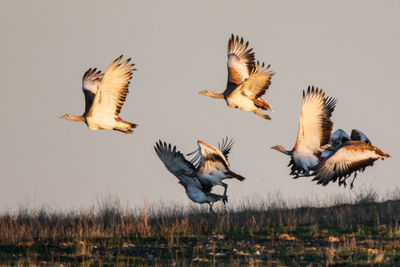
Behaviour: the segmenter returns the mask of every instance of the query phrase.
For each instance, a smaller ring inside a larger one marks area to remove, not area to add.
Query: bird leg
[[[225,183],[221,182],[221,185],[224,187],[224,191],[222,199],[222,200],[225,205],[228,201],[227,194],[226,196],[227,190],[228,185]]]
[[[350,189],[353,189],[353,184],[357,175],[357,173],[356,171],[352,181],[350,185]]]
[[[270,120],[271,120],[271,117],[269,115],[265,114],[262,113],[256,110],[252,112],[260,116],[265,119]]]
[[[215,214],[215,213],[212,207],[213,207],[214,202],[209,202],[211,203],[208,203],[210,207],[210,213]]]
[[[222,199],[222,201],[224,205],[225,207],[227,202],[228,204],[228,197],[227,196],[223,196]]]
[[[121,129],[115,128],[113,129],[121,132],[122,132],[126,134],[132,134],[133,132],[133,130],[129,129],[123,130],[125,129]]]

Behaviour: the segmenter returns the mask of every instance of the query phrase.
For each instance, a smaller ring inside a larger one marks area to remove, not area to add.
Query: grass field
[[[312,263],[316,266],[325,266],[329,264],[400,264],[400,200],[387,200],[380,203],[373,191],[358,195],[352,200],[338,199],[335,204],[314,206],[303,204],[298,207],[292,207],[281,200],[244,204],[233,209],[220,210],[215,214],[209,214],[206,207],[193,206],[183,209],[177,206],[167,208],[159,207],[142,208],[136,211],[124,209],[117,200],[103,201],[98,208],[83,211],[62,213],[43,209],[35,211],[22,209],[17,212],[0,214],[0,265],[37,264],[89,265],[124,264],[170,266],[204,266],[208,265],[229,266],[251,265],[249,266],[304,265]]]

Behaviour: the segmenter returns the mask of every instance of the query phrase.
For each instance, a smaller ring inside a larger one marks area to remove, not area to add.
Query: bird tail
[[[272,112],[272,107],[264,100],[260,98],[258,99],[253,100],[253,103],[260,108],[264,110],[271,110]]]
[[[246,179],[246,178],[229,170],[227,173],[228,175],[239,180],[240,181],[242,181]]]
[[[122,123],[124,128],[132,129],[137,127],[137,124],[125,121],[118,117],[116,120],[121,123]]]
[[[136,128],[137,124],[132,123],[125,121],[118,117],[116,120],[118,122],[114,130],[120,131],[124,133],[129,134],[133,133],[133,131],[132,129]]]

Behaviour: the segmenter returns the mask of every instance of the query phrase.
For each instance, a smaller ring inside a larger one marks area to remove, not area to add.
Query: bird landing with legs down
[[[228,56],[227,69],[228,67],[228,79],[226,89],[221,93],[216,93],[210,90],[205,90],[198,93],[214,98],[225,99],[229,107],[234,108],[238,108],[244,111],[249,111],[254,113],[265,119],[270,120],[270,116],[259,111],[272,110],[272,108],[262,97],[271,84],[271,77],[275,74],[269,69],[270,65],[265,67],[264,63],[255,62],[255,56],[252,48],[248,49],[249,42],[244,43],[243,38],[236,37],[232,34],[231,38],[229,39],[227,52]]]
[[[214,203],[218,201],[223,199],[223,196],[217,194],[211,193],[212,185],[203,183],[198,179],[196,169],[192,162],[188,161],[181,152],[176,149],[176,146],[171,147],[171,144],[168,144],[160,140],[156,144],[154,148],[158,156],[165,166],[174,176],[178,178],[179,182],[185,189],[185,191],[189,199],[196,203],[202,204],[206,202],[209,206],[211,213],[214,213],[213,208]]]
[[[191,161],[196,167],[197,175],[198,179],[204,184],[213,187],[217,185],[224,187],[223,200],[224,204],[228,201],[227,192],[228,185],[221,180],[234,178],[240,181],[244,181],[246,179],[244,177],[230,170],[230,165],[228,161],[228,155],[234,143],[232,139],[229,141],[227,137],[217,146],[220,148],[216,148],[210,145],[203,141],[199,140],[197,141],[198,145],[198,149],[186,155],[189,156],[195,154]]]
[[[129,64],[130,58],[121,63],[122,55],[111,63],[105,74],[95,68],[94,69],[90,69],[84,74],[82,82],[82,88],[85,98],[85,110],[82,116],[78,116],[70,114],[65,114],[59,118],[72,121],[82,121],[92,130],[97,130],[101,129],[106,130],[116,130],[128,134],[133,133],[133,130],[137,125],[133,123],[122,120],[119,116],[120,111],[128,93],[128,87],[132,76],[132,72],[137,69],[133,69],[134,64]]]

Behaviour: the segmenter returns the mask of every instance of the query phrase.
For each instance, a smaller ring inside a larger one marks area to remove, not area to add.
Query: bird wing
[[[233,139],[228,140],[228,137],[222,139],[221,143],[218,144],[218,146],[219,150],[223,153],[226,158],[228,158],[228,154],[229,154],[232,147],[234,143]]]
[[[331,181],[335,181],[339,178],[346,177],[350,176],[353,172],[359,171],[363,171],[367,166],[372,166],[375,160],[376,160],[380,157],[374,152],[374,147],[368,144],[362,142],[356,141],[349,141],[339,147],[332,155],[321,162],[316,168],[314,172],[315,176],[313,181],[318,181],[317,183],[325,186]]]
[[[181,152],[176,150],[176,146],[173,147],[169,144],[160,140],[159,141],[154,148],[158,156],[164,164],[168,170],[178,178],[182,183],[187,184],[198,179],[194,176],[196,175],[196,170],[193,164],[186,159]]]
[[[89,111],[92,105],[94,99],[97,92],[98,85],[104,74],[102,74],[100,70],[90,68],[90,69],[87,70],[83,76],[82,83],[82,90],[85,96],[85,108],[84,115],[86,115]]]
[[[359,130],[355,129],[353,129],[351,133],[351,140],[360,141],[368,144],[372,144],[371,143],[369,139],[364,133]]]
[[[329,97],[325,97],[325,93],[317,88],[312,87],[308,87],[307,94],[303,91],[302,111],[300,116],[298,133],[296,143],[294,150],[306,149],[315,153],[319,152],[321,146],[328,143],[332,129],[333,123],[330,118],[335,107],[336,103],[336,99]]]
[[[234,94],[240,94],[245,97],[253,100],[258,98],[265,94],[266,91],[269,87],[271,83],[271,78],[274,73],[269,69],[270,65],[265,67],[263,62],[261,65],[257,60],[256,67],[252,71],[250,75],[247,80],[246,80],[231,93],[230,96]]]
[[[232,34],[230,39],[229,39],[227,52],[228,56],[227,66],[228,70],[228,77],[227,88],[224,93],[225,95],[229,95],[236,87],[249,77],[251,72],[255,65],[255,60],[254,53],[251,48],[247,49],[249,44],[248,42],[244,43],[243,38],[236,37]]]
[[[109,116],[118,116],[122,106],[125,100],[128,93],[128,88],[132,74],[135,69],[133,68],[134,64],[129,64],[130,58],[121,63],[120,62],[122,55],[113,61],[105,73],[98,86],[98,91],[96,95],[92,106],[89,113],[100,113]]]

